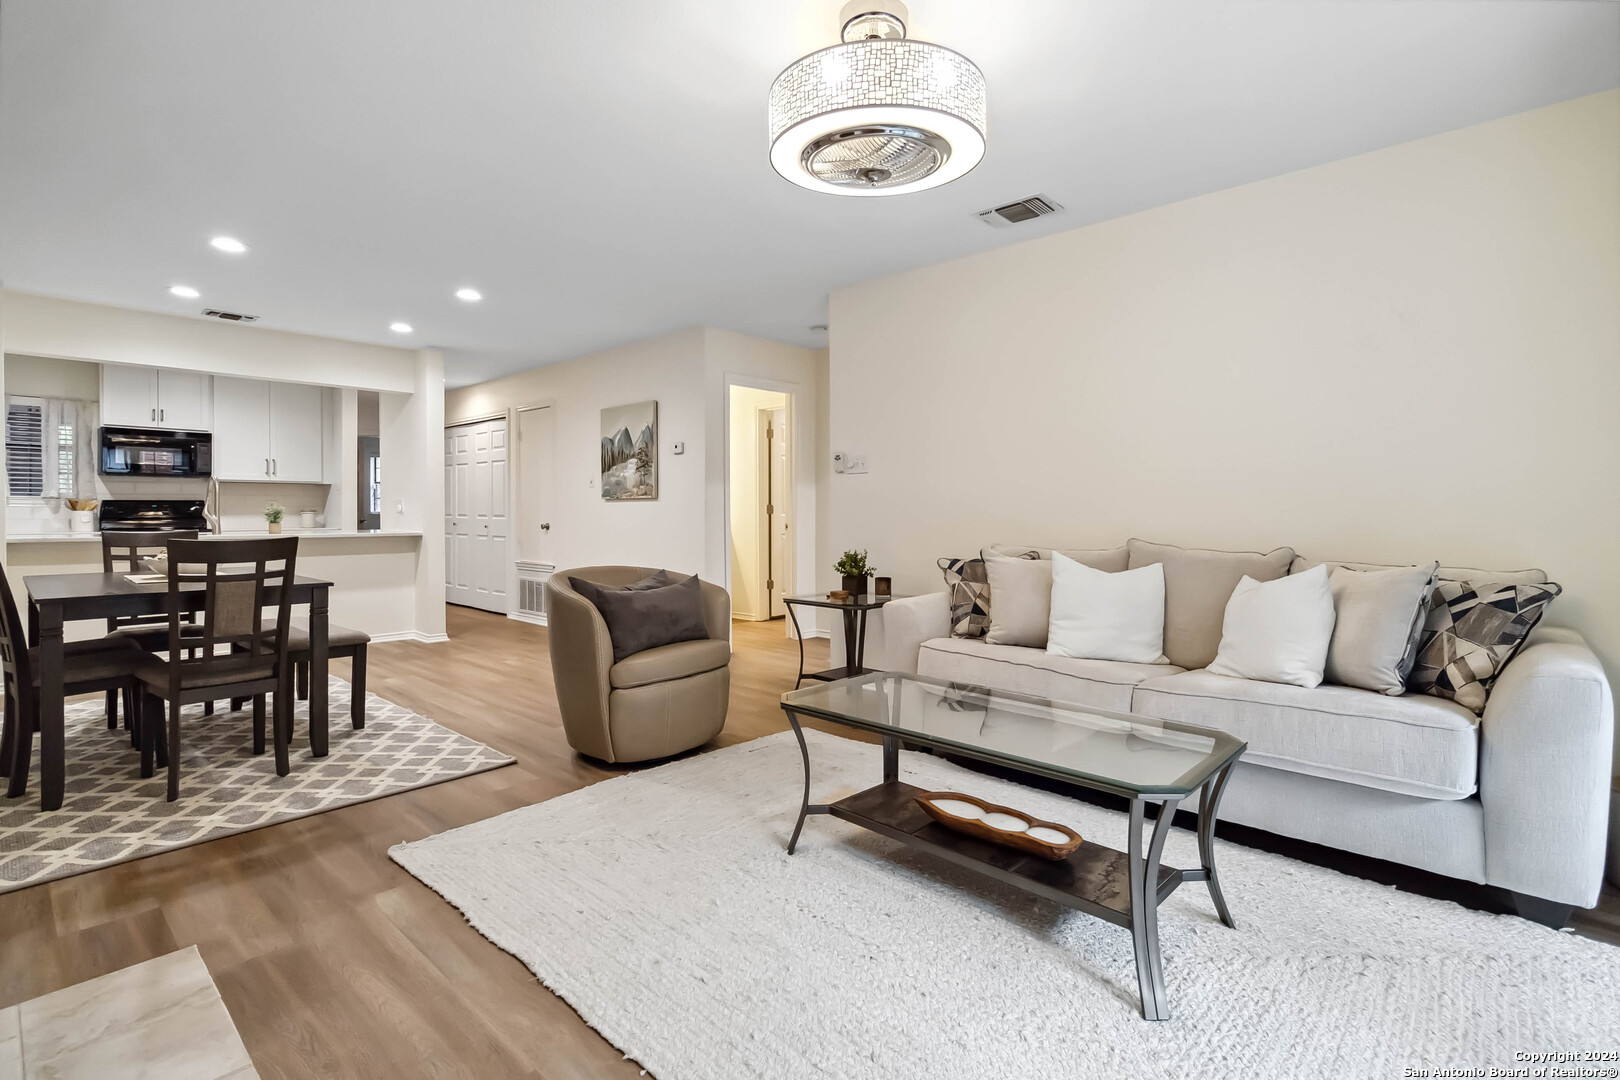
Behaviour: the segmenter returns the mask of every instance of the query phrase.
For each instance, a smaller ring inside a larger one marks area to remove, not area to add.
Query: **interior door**
[[[197,431],[210,431],[212,426],[211,391],[211,378],[208,374],[189,371],[163,369],[157,372],[157,396],[159,411],[158,421],[160,426],[174,430]]]
[[[507,422],[504,418],[479,424],[474,430],[472,453],[472,540],[474,555],[473,606],[506,614],[510,531],[509,488],[509,454]]]
[[[469,525],[471,508],[470,483],[472,432],[470,426],[447,428],[445,435],[445,502],[446,600],[451,603],[472,604],[472,554]]]
[[[325,431],[323,411],[324,389],[319,386],[278,382],[270,384],[270,424],[272,477],[280,481],[320,483],[324,480],[323,466]]]
[[[501,613],[507,613],[510,528],[507,427],[505,418],[457,426],[446,429],[446,600]]]
[[[793,577],[792,492],[789,433],[786,408],[777,408],[767,412],[766,469],[768,491],[766,527],[768,550],[768,613],[771,618],[785,616],[786,610],[781,597],[792,594],[794,587]]]
[[[553,509],[553,477],[552,460],[554,420],[552,407],[522,410],[518,415],[518,475],[519,495],[515,511],[519,558],[527,561],[554,564],[551,514]]]
[[[221,376],[213,379],[213,413],[217,421],[213,442],[213,475],[222,480],[268,480],[270,476],[270,417],[269,400],[270,384],[264,381]]]

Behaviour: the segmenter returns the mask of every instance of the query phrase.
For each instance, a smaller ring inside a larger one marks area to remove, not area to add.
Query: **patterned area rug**
[[[1187,883],[1166,899],[1159,920],[1171,1018],[1160,1024],[1140,1019],[1130,933],[1121,928],[1010,889],[828,816],[809,819],[795,856],[784,852],[802,791],[799,750],[786,732],[612,780],[392,850],[394,859],[460,909],[482,934],[520,959],[613,1044],[661,1080],[734,1080],[1108,1078],[1396,1077],[1435,1067],[1526,1068],[1525,1053],[1611,1051],[1620,1046],[1620,949],[1507,916],[1491,916],[1231,843],[1216,843],[1224,889],[1238,928],[1218,923],[1205,887]],[[1077,828],[1089,840],[1123,847],[1124,815],[971,772],[927,755],[902,753],[901,778],[929,789],[963,791]],[[830,800],[878,782],[879,748],[808,730],[815,800]],[[1197,866],[1194,834],[1172,829],[1165,863]]]
[[[29,793],[18,799],[0,799],[0,893],[42,882],[500,767],[515,759],[375,695],[368,694],[365,730],[353,730],[349,722],[350,683],[333,676],[329,682],[330,728],[328,757],[316,760],[308,751],[307,702],[297,703],[290,775],[277,777],[272,752],[253,757],[251,710],[203,716],[200,704],[184,710],[181,800],[166,802],[166,772],[144,781],[139,778],[139,757],[124,731],[108,731],[101,700],[71,703],[66,713],[66,793],[62,809],[45,814],[38,806],[38,736]]]

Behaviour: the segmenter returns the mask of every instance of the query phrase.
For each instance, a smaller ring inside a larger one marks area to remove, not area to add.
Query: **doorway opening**
[[[728,462],[729,554],[733,617],[760,621],[784,617],[787,612],[781,598],[794,590],[796,523],[793,456],[792,396],[789,392],[734,384],[728,387]]]
[[[509,610],[508,569],[512,565],[508,549],[510,538],[508,421],[505,416],[445,428],[445,459],[446,601],[504,614]]]

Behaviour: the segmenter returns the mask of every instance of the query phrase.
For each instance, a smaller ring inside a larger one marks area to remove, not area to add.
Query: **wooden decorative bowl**
[[[1061,861],[1075,851],[1083,841],[1078,833],[1063,825],[1037,819],[1016,809],[989,803],[974,796],[952,792],[924,792],[915,797],[917,803],[932,819],[946,827],[972,837],[1005,846],[1052,861]],[[978,808],[978,815],[967,811],[967,806]]]

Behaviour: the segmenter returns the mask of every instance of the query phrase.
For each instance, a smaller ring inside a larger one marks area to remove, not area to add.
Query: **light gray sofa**
[[[947,592],[891,601],[870,644],[867,665],[1111,710],[1223,728],[1250,744],[1225,794],[1221,820],[1508,890],[1525,917],[1561,925],[1573,906],[1590,907],[1598,901],[1606,853],[1614,717],[1610,686],[1596,657],[1577,633],[1541,626],[1498,678],[1482,717],[1450,701],[1425,694],[1394,696],[1329,684],[1312,689],[1232,678],[1181,667],[1066,658],[1030,648],[952,637]],[[1443,568],[1440,576],[1467,581],[1546,581],[1539,572],[1498,573]],[[1312,565],[1296,558],[1290,573]]]

